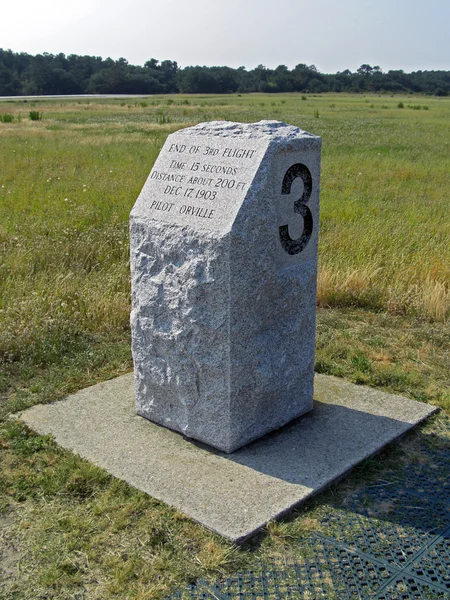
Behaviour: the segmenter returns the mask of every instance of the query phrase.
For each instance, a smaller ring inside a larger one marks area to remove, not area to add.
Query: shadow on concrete
[[[338,405],[315,401],[313,410],[275,431],[230,454],[217,451],[208,446],[193,440],[187,440],[193,444],[228,460],[289,483],[309,487],[314,481],[314,488],[320,487],[335,477],[343,475],[358,463],[378,452],[386,445],[406,433],[411,427],[411,423]]]

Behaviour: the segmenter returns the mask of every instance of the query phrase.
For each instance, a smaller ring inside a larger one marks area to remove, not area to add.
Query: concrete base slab
[[[357,464],[380,449],[434,412],[435,407],[324,375],[315,375],[315,402],[313,411],[275,432],[229,455],[210,449],[136,415],[133,375],[129,374],[82,390],[57,403],[35,406],[21,413],[20,417],[28,426],[42,434],[52,434],[58,444],[75,452],[146,493],[175,507],[210,529],[235,542],[240,542],[263,527],[268,521],[281,516],[337,479]]]

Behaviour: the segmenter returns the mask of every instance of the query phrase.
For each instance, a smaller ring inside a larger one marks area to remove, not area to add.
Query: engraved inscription
[[[294,212],[300,214],[303,219],[303,231],[299,238],[293,240],[289,234],[289,225],[283,225],[279,227],[279,237],[282,247],[288,254],[293,255],[302,252],[308,243],[311,237],[313,229],[313,221],[312,214],[307,204],[310,198],[312,191],[312,177],[310,171],[304,164],[296,163],[287,170],[284,176],[282,184],[282,195],[290,195],[292,184],[296,178],[301,178],[304,186],[302,197],[294,201]]]
[[[207,143],[201,144],[171,143],[166,151],[170,156],[152,171],[150,179],[158,183],[158,194],[162,195],[151,203],[150,208],[153,212],[177,214],[202,219],[214,219],[217,215],[221,200],[231,198],[230,194],[247,192],[249,185],[249,170],[256,157],[257,148],[234,147],[230,144],[225,147],[216,147]],[[159,182],[163,182],[160,187]]]

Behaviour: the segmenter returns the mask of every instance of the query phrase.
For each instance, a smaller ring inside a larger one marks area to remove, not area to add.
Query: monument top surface
[[[301,137],[315,138],[318,137],[305,131],[298,127],[274,120],[262,120],[255,123],[245,123],[226,121],[213,121],[200,123],[194,126],[177,131],[175,134],[206,135],[211,135],[223,137],[239,137],[251,139],[258,138],[268,138],[291,139]]]
[[[219,232],[230,229],[242,204],[248,193],[269,147],[273,144],[278,148],[284,145],[290,146],[295,140],[321,141],[318,137],[293,126],[277,121],[262,121],[251,124],[222,121],[213,121],[180,130],[170,135],[160,153],[131,213],[131,217]]]

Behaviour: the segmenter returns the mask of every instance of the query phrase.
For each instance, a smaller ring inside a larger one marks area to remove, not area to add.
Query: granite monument
[[[275,120],[249,124],[226,122],[203,123],[170,134],[137,200],[130,217],[132,292],[131,324],[137,412],[141,416],[228,453],[310,411],[313,404],[316,292],[321,138]]]

